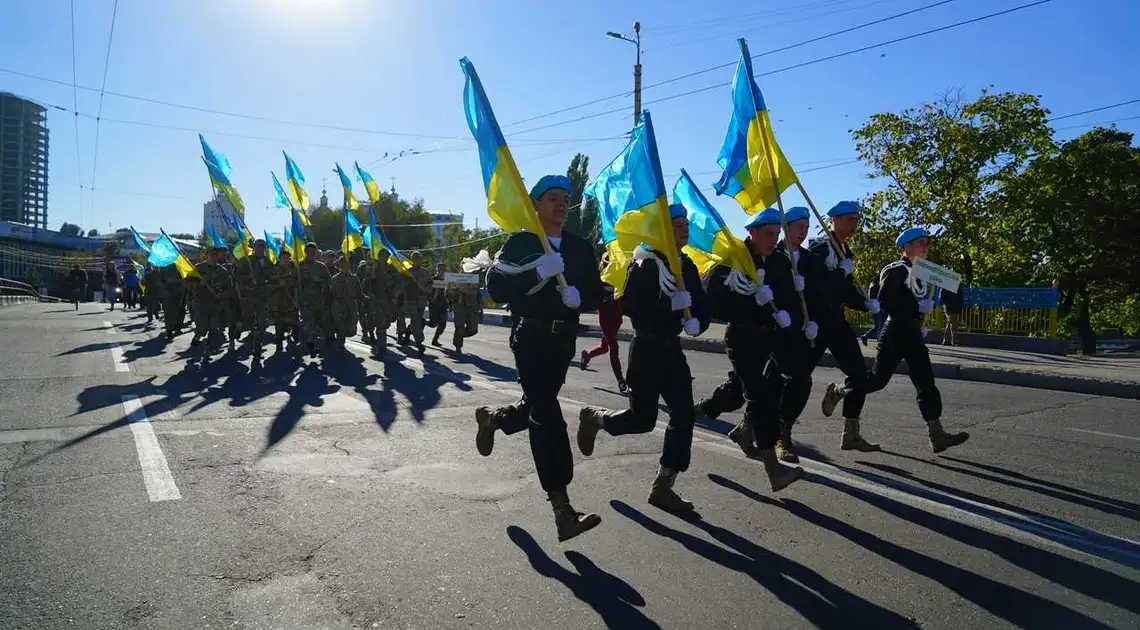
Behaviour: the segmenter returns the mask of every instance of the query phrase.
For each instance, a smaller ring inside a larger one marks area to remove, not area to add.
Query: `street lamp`
[[[635,21],[633,25],[634,33],[633,37],[626,36],[612,31],[607,32],[606,36],[613,39],[617,39],[629,42],[635,44],[636,48],[636,62],[634,68],[634,126],[638,124],[640,115],[641,105],[641,88],[640,37],[640,22]]]

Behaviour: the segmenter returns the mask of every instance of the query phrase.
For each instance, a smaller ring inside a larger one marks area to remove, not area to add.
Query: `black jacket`
[[[911,266],[911,262],[904,258],[884,266],[880,274],[880,286],[878,297],[883,311],[890,320],[898,323],[914,321],[920,321],[922,317],[918,310],[918,298],[908,283]]]
[[[826,316],[831,317],[832,321],[845,322],[843,307],[859,311],[864,311],[868,310],[866,305],[867,297],[862,290],[855,285],[854,277],[846,275],[842,269],[826,270],[826,259],[833,250],[830,242],[826,236],[812,241],[809,246],[809,250],[824,264],[825,278],[825,300]],[[844,243],[840,243],[843,255],[854,262],[854,252]]]
[[[494,302],[510,304],[512,316],[539,318],[553,320],[576,321],[580,313],[596,311],[602,295],[602,285],[593,248],[587,241],[569,232],[563,232],[560,246],[557,250],[562,254],[565,268],[564,275],[568,284],[577,288],[581,298],[581,306],[573,311],[563,304],[556,278],[550,278],[542,289],[531,295],[526,294],[541,281],[534,269],[514,274],[507,273],[493,266],[487,272],[487,288]],[[532,262],[545,253],[537,235],[526,232],[518,232],[509,237],[499,254],[497,262],[521,266]]]
[[[828,314],[828,298],[827,269],[822,259],[816,256],[807,249],[801,246],[797,250],[797,257],[796,270],[804,278],[804,299],[808,307],[809,319],[820,324]],[[795,308],[796,313],[785,306],[792,318],[794,327],[799,315],[800,325],[795,330],[801,330],[803,323],[803,310],[798,297],[794,295],[789,300],[794,300],[789,305]],[[786,259],[785,244],[782,240],[777,246],[777,252]],[[794,292],[794,280],[792,286]]]
[[[776,327],[773,314],[776,309],[786,310],[794,318],[793,305],[796,311],[800,309],[795,292],[790,263],[784,254],[774,254],[765,258],[753,253],[753,260],[758,270],[762,269],[765,273],[765,284],[769,285],[774,295],[774,300],[763,306],[757,306],[754,296],[737,293],[725,283],[732,270],[728,266],[717,265],[709,273],[706,289],[713,317],[726,322],[731,325]],[[745,239],[745,244],[751,253],[751,237]]]
[[[625,287],[621,300],[622,310],[630,319],[634,330],[640,333],[663,337],[679,335],[683,329],[683,313],[672,309],[670,297],[663,292],[660,285],[659,268],[664,267],[670,276],[663,254],[653,251],[659,262],[649,259],[632,262],[629,268]],[[683,252],[680,259],[685,288],[690,294],[692,304],[690,308],[691,315],[700,322],[700,330],[705,332],[710,322],[709,304],[696,266]]]

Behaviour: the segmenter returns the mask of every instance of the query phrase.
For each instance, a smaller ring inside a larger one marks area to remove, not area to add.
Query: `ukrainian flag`
[[[218,236],[212,225],[207,225],[205,230],[207,238],[211,247],[227,247],[228,245],[226,240]]]
[[[634,250],[643,244],[664,254],[670,269],[676,276],[680,271],[679,256],[670,219],[666,191],[650,114],[645,110],[641,116],[641,122],[632,130],[629,142],[623,150],[595,179],[584,191],[584,196],[594,197],[598,205],[602,238],[610,255],[610,264],[603,279],[614,287],[618,296],[624,288],[624,271],[614,266],[627,263]]]
[[[380,201],[380,192],[378,186],[371,175],[360,167],[359,162],[354,162],[354,166],[357,174],[366,189],[370,203],[376,203]]]
[[[746,275],[755,283],[760,283],[754,259],[743,241],[733,235],[723,219],[695,184],[686,171],[682,168],[680,177],[673,190],[673,202],[681,204],[686,208],[689,222],[689,241],[684,250],[694,262],[703,276],[715,264],[723,264]]]
[[[504,231],[510,233],[521,231],[533,233],[544,239],[545,234],[536,214],[532,202],[498,124],[473,64],[465,57],[459,61],[466,79],[463,96],[465,113],[469,128],[476,140],[487,198],[487,211],[492,220]]]
[[[129,227],[139,249],[149,254],[150,252],[150,248],[142,237],[133,226]]]
[[[797,177],[777,144],[763,97],[753,78],[753,70],[746,40],[738,39],[741,53],[733,83],[733,110],[726,136],[717,161],[723,173],[715,188],[717,194],[731,196],[738,201],[746,213],[754,214],[774,204],[779,194],[797,182]]]
[[[281,245],[281,250],[290,253],[291,258],[295,259],[297,254],[293,250],[293,237],[290,228],[286,226],[283,232],[283,239]]]
[[[361,225],[359,221],[355,216],[352,211],[347,208],[344,211],[344,235],[341,248],[346,258],[356,249],[363,246],[364,242]]]
[[[211,147],[201,134],[199,134],[200,142],[203,152],[202,159],[206,165],[211,182],[215,189],[226,197],[234,208],[240,213],[244,213],[244,204],[239,193],[228,178],[233,169],[225,156]]]
[[[295,162],[287,153],[283,151],[286,162],[286,175],[287,183],[293,204],[297,208],[305,212],[310,207],[310,199],[303,187],[305,180],[303,175]]]
[[[279,208],[283,208],[292,210],[297,208],[297,207],[290,195],[286,194],[285,190],[282,186],[275,173],[271,171],[275,192],[275,206]],[[305,213],[303,211],[300,215],[301,223],[306,226],[312,225]]]
[[[355,210],[359,207],[359,203],[352,190],[352,184],[350,180],[338,163],[334,163],[344,191],[344,207],[349,210]]]
[[[299,265],[303,261],[305,254],[305,238],[304,225],[301,218],[301,212],[295,208],[291,210],[292,219],[291,226],[293,261],[295,265]]]
[[[264,236],[267,245],[266,252],[271,263],[276,264],[281,250],[281,242],[270,234],[267,230],[263,230]]]
[[[162,235],[151,244],[151,253],[147,261],[157,267],[164,267],[174,264],[182,279],[189,277],[200,277],[195,267],[180,250],[177,245],[165,232],[160,230]]]

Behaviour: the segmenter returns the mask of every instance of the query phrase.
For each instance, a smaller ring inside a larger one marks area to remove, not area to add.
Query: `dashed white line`
[[[175,483],[152,426],[138,397],[125,394],[122,398],[122,404],[132,431],[145,484],[149,498],[152,502],[182,499],[181,495]]]
[[[130,369],[121,347],[117,342],[113,342],[109,348],[112,356],[112,359],[116,372],[129,372]],[[104,320],[103,325],[108,335],[114,335],[116,331],[112,322]]]
[[[102,323],[108,335],[114,335],[115,331],[114,324],[109,321],[103,321]]]
[[[1086,433],[1100,436],[1107,437],[1140,441],[1140,437],[1131,436],[1099,431],[1074,428],[1070,428],[1069,430],[1077,432]]]

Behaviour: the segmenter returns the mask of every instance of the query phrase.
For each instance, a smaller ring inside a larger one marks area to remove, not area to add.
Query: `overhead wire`
[[[106,92],[106,85],[117,17],[118,0],[114,1],[104,67],[100,90],[99,104],[95,121],[95,132],[92,175],[91,184],[91,211],[93,221],[95,214],[96,188],[101,120]]]
[[[71,84],[73,96],[76,150],[77,164],[77,182],[79,193],[80,224],[83,220],[84,196],[82,182],[82,170],[78,106],[77,63],[75,23],[75,0],[71,0],[70,5],[71,44],[72,60],[72,80]]]

